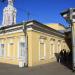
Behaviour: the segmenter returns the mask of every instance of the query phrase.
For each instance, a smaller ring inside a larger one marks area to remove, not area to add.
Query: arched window
[[[66,49],[66,44],[64,40],[63,43],[63,49]]]
[[[62,41],[58,40],[57,47],[57,52],[58,54],[61,50],[61,42]]]
[[[51,38],[50,41],[50,51],[49,49],[50,58],[53,58],[55,55],[55,39]]]
[[[39,55],[40,59],[44,59],[45,57],[45,39],[41,38],[39,42]]]
[[[5,50],[4,43],[4,39],[0,39],[0,56],[3,56],[1,57],[5,56]]]

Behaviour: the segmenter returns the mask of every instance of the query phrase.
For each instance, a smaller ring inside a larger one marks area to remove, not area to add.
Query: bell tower
[[[13,5],[13,0],[8,0],[8,4],[7,7],[4,8],[3,13],[3,19],[2,24],[3,26],[12,25],[16,24],[16,12],[17,12],[15,7]]]

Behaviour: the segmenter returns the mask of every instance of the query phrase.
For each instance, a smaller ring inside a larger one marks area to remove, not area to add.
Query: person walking
[[[60,63],[63,63],[64,53],[62,49],[60,52]]]

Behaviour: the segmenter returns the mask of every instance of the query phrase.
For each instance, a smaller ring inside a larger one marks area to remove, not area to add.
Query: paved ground
[[[75,72],[74,74],[71,70],[64,66],[56,62],[55,62],[48,64],[36,67],[30,68],[19,68],[15,66],[8,65],[4,64],[0,64],[0,75],[75,75]]]

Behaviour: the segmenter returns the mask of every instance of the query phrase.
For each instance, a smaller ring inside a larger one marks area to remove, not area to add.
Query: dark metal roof
[[[63,36],[64,34],[61,32],[51,28],[46,25],[43,24],[35,20],[29,20],[31,21],[23,22],[18,24],[6,26],[1,27],[0,30],[2,30],[15,27],[18,26],[25,24],[27,24],[32,22],[34,23],[30,25],[36,27],[43,29],[44,30],[49,30],[49,32],[52,31],[50,32],[54,32]]]
[[[20,23],[18,24],[17,24],[5,26],[0,27],[0,30],[9,28],[21,25],[24,23]]]
[[[64,34],[60,32],[59,31],[47,26],[47,25],[41,23],[37,21],[33,20],[33,21],[35,25],[38,24],[37,26],[40,26],[44,28],[45,29],[47,29],[61,34]]]

